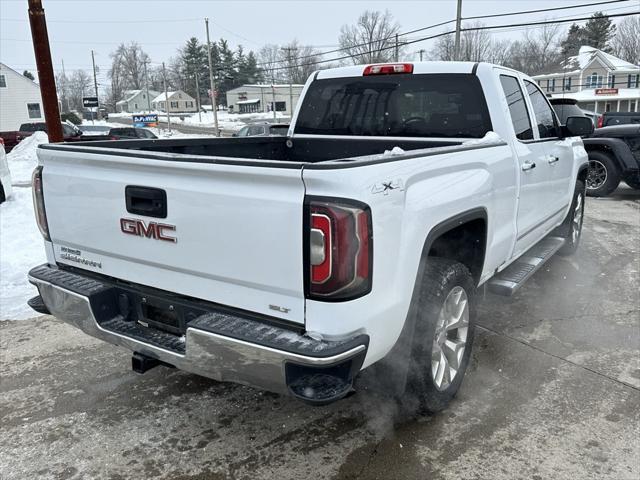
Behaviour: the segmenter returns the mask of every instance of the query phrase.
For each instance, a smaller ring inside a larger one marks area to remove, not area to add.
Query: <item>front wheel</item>
[[[443,258],[429,257],[421,288],[406,389],[405,396],[414,396],[418,401],[418,406],[421,413],[435,413],[445,408],[459,389],[469,362],[474,333],[475,317],[475,283],[468,269],[460,263]]]
[[[575,253],[579,246],[581,238],[583,224],[585,201],[585,185],[581,180],[577,180],[575,188],[572,203],[569,211],[562,225],[558,229],[556,233],[565,238],[565,243],[557,253],[567,256]]]
[[[593,151],[589,153],[589,162],[588,173],[586,181],[587,195],[597,197],[601,197],[606,196],[613,192],[618,186],[621,179],[614,161],[611,156],[605,153],[597,151]]]

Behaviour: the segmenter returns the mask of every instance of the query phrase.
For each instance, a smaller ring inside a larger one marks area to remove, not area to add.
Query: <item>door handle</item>
[[[550,164],[554,164],[559,161],[559,158],[560,157],[551,155],[551,156],[548,157],[548,163]]]
[[[523,163],[521,168],[522,168],[523,171],[527,171],[535,168],[536,166],[535,162],[533,162],[529,160],[528,160]]]

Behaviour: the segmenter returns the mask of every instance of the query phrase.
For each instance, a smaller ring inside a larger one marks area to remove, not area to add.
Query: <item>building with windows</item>
[[[135,113],[150,110],[151,103],[161,92],[143,89],[138,90],[128,90],[124,92],[123,99],[116,103],[116,112],[126,112]]]
[[[552,98],[561,97],[577,99],[579,108],[600,113],[611,111],[616,112],[636,112],[640,110],[640,66],[632,64],[605,52],[588,46],[581,46],[578,55],[569,58],[565,63],[561,72],[538,75],[533,77],[546,94]]]
[[[270,112],[274,110],[274,105],[277,112],[281,112],[290,117],[293,109],[294,110],[300,97],[304,85],[298,84],[273,85],[269,84],[248,84],[230,90],[226,92],[227,105],[229,112],[236,113],[247,113]]]
[[[197,105],[195,99],[181,90],[167,92],[166,98],[164,92],[152,99],[151,104],[152,110],[156,110],[164,112],[175,113],[192,113],[197,112]]]
[[[39,85],[23,75],[0,62],[0,131],[10,131],[17,130],[22,123],[44,121],[44,113]]]

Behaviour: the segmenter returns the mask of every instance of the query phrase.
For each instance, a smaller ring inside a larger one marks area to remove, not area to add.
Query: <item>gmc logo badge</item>
[[[169,235],[165,232],[177,230],[176,229],[175,225],[164,224],[151,221],[147,224],[142,220],[127,218],[120,218],[120,228],[122,232],[126,234],[177,243],[177,238]]]

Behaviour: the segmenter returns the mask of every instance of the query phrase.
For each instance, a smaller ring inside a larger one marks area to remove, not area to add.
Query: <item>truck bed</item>
[[[250,160],[267,160],[298,163],[310,163],[380,154],[397,147],[407,150],[415,150],[460,145],[463,140],[432,140],[391,137],[387,138],[348,137],[312,138],[303,136],[292,139],[275,137],[237,138],[202,138],[142,140],[74,142],[73,145],[61,144],[44,145],[40,148],[62,148],[74,150],[78,147],[84,152],[109,153],[126,156],[144,157],[143,151],[170,154],[183,154],[185,158],[172,157],[171,161],[195,161],[187,158],[195,156],[212,157],[226,157]],[[203,158],[194,160],[204,163],[214,162]],[[290,146],[286,145],[290,139]]]

